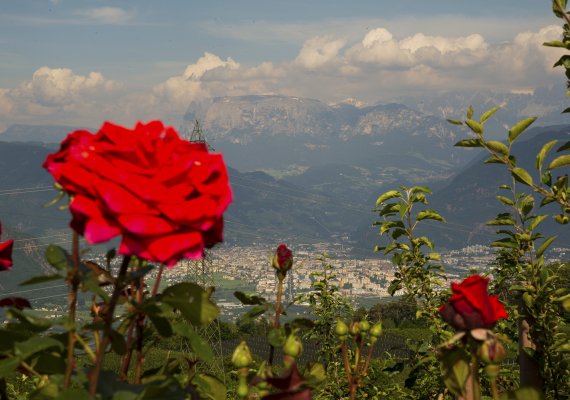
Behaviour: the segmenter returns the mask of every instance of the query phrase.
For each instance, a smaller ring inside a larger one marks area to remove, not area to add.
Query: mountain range
[[[226,240],[232,243],[345,241],[365,251],[377,243],[376,232],[370,227],[375,219],[372,209],[379,193],[403,185],[427,185],[436,191],[430,201],[430,207],[439,210],[449,223],[429,232],[442,248],[455,248],[474,243],[489,243],[493,238],[493,231],[483,224],[502,209],[495,197],[499,183],[509,182],[509,177],[496,165],[483,165],[481,152],[453,147],[454,143],[468,134],[460,128],[449,124],[442,118],[401,104],[386,104],[360,108],[350,104],[328,105],[315,100],[279,96],[243,96],[232,98],[217,98],[205,103],[191,105],[180,127],[180,133],[190,136],[197,118],[208,142],[218,151],[222,151],[228,166],[235,198],[226,215]],[[53,207],[41,207],[56,195],[50,188],[52,179],[41,167],[43,160],[72,127],[34,126],[19,125],[8,128],[0,137],[0,166],[5,173],[0,175],[0,219],[11,232],[30,238],[54,235],[67,231],[68,213]],[[535,128],[526,132],[514,150],[523,166],[532,171],[534,156],[541,144],[553,138],[567,141],[569,126],[555,126],[548,128]]]

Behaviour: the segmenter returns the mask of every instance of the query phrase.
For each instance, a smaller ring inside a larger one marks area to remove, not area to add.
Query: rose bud
[[[358,335],[360,330],[359,328],[359,324],[358,322],[354,322],[350,324],[349,330],[351,334],[351,335],[356,336]]]
[[[342,320],[338,320],[335,327],[335,334],[344,340],[348,334],[348,326]]]
[[[253,361],[251,353],[245,341],[242,341],[235,349],[232,356],[232,362],[236,368],[247,368]]]
[[[280,272],[286,272],[291,269],[293,262],[293,255],[291,250],[284,244],[280,244],[277,248],[273,258],[272,264],[273,268]]]
[[[370,323],[366,320],[363,320],[359,322],[359,329],[360,331],[365,333],[369,331],[370,327]]]
[[[303,350],[303,346],[301,341],[296,334],[290,334],[287,338],[283,347],[283,351],[284,355],[296,358],[300,356]]]
[[[382,326],[381,322],[379,322],[372,326],[372,327],[370,330],[370,335],[377,338],[381,336],[382,332]]]
[[[480,359],[486,364],[497,364],[504,360],[506,356],[506,351],[504,347],[500,342],[493,338],[485,340],[479,347],[478,354]]]

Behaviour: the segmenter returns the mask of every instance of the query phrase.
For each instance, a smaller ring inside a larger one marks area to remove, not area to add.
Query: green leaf
[[[516,241],[514,239],[510,238],[503,238],[498,240],[491,243],[490,246],[493,247],[509,248],[514,249],[518,249],[518,245]]]
[[[549,165],[547,170],[553,170],[551,169],[559,168],[565,166],[570,165],[570,155],[561,155],[553,160]]]
[[[11,375],[15,369],[19,366],[20,362],[20,359],[15,357],[11,357],[9,358],[5,358],[0,360],[0,377],[5,377]]]
[[[515,224],[515,220],[511,218],[496,218],[496,219],[488,221],[485,225],[494,226],[514,226]]]
[[[415,186],[411,188],[410,189],[410,194],[423,193],[432,194],[432,190],[428,187],[422,186]]]
[[[541,257],[551,244],[557,237],[558,236],[553,236],[546,239],[537,250],[536,253],[537,258]]]
[[[526,216],[531,212],[534,207],[534,197],[531,195],[527,195],[520,203],[520,209],[522,212],[524,216]]]
[[[497,199],[502,203],[509,206],[513,206],[515,203],[510,199],[503,196],[496,196]]]
[[[459,147],[482,147],[483,145],[481,140],[479,139],[463,139],[454,144],[454,146]]]
[[[264,298],[259,296],[255,294],[245,293],[240,291],[236,291],[235,290],[234,295],[242,304],[247,305],[254,305],[265,304],[266,300]]]
[[[442,222],[446,222],[445,220],[440,214],[433,210],[425,210],[418,212],[416,216],[416,221],[419,221],[427,219],[436,220]]]
[[[525,169],[518,167],[514,168],[513,168],[511,172],[513,177],[518,181],[529,186],[533,186],[533,181],[531,176],[530,175]]]
[[[19,286],[33,285],[36,284],[48,282],[55,280],[63,279],[64,277],[58,274],[53,274],[55,275],[51,275],[39,276],[33,277],[19,284]]]
[[[90,399],[88,391],[84,390],[85,389],[73,388],[75,389],[70,389],[63,391],[65,392],[60,392],[57,398],[59,400],[88,400]],[[115,400],[115,398],[112,399]]]
[[[562,214],[558,214],[554,216],[554,220],[558,223],[564,225],[568,223],[569,221],[569,217],[566,215]]]
[[[480,123],[476,121],[471,119],[467,119],[465,122],[468,127],[475,133],[479,135],[481,135],[483,132],[483,127]]]
[[[173,331],[169,320],[166,318],[160,316],[147,314],[148,317],[153,324],[159,334],[163,337],[168,337],[172,336]]]
[[[70,256],[64,249],[59,246],[53,245],[49,245],[46,250],[45,256],[49,264],[53,267],[59,270],[67,270],[72,268],[73,264],[72,260]]]
[[[459,347],[456,347],[451,350],[444,350],[443,355],[441,358],[441,368],[444,382],[449,391],[456,396],[463,396],[465,393],[465,388],[468,376],[469,376],[469,358],[463,349]]]
[[[392,198],[396,198],[397,197],[401,199],[402,195],[399,191],[395,190],[391,190],[391,191],[386,192],[380,196],[378,198],[376,202],[376,206],[378,206],[386,201]]]
[[[555,41],[551,41],[545,42],[541,45],[548,47],[559,47],[566,48],[566,46],[563,42],[556,40]]]
[[[541,170],[544,159],[548,153],[557,142],[557,140],[552,140],[544,145],[539,152],[536,157],[536,161],[535,164],[537,169]]]
[[[467,109],[466,114],[467,119],[471,119],[472,118],[474,113],[474,110],[472,106],[473,105],[469,105]]]
[[[463,125],[463,122],[459,120],[451,119],[447,119],[448,122],[452,124],[459,125]]]
[[[218,400],[226,400],[226,389],[223,383],[215,377],[205,374],[201,373],[196,375],[192,381],[193,384],[196,385],[198,391],[201,399]]]
[[[535,117],[530,117],[532,118],[527,118],[520,121],[512,127],[510,129],[508,135],[508,139],[509,143],[513,143],[533,122],[538,118]]]
[[[43,337],[35,336],[25,341],[15,344],[14,348],[16,356],[23,360],[34,354],[50,348],[57,347],[61,352],[63,349],[63,344],[59,341],[49,337]]]
[[[212,361],[214,357],[214,354],[208,342],[203,338],[194,330],[190,324],[182,322],[179,322],[173,325],[173,330],[176,334],[188,339],[191,348],[195,355],[202,360],[208,362]]]
[[[485,146],[497,153],[507,156],[509,155],[509,149],[506,145],[501,142],[497,141],[487,141],[486,143],[485,141]]]
[[[496,163],[503,163],[503,161],[499,158],[494,155],[485,160],[484,161],[485,164]]]
[[[267,339],[270,345],[274,347],[279,348],[283,346],[284,345],[287,338],[287,335],[284,328],[280,327],[281,328],[275,328],[271,330],[270,331],[267,336]]]
[[[194,325],[200,326],[205,325],[213,321],[219,314],[218,307],[210,299],[212,292],[205,290],[198,285],[190,282],[181,282],[166,288],[163,292],[161,299],[163,302],[180,311],[181,315],[188,321]]]
[[[538,216],[537,216],[529,223],[528,228],[531,232],[532,231],[542,222],[549,216],[547,215],[540,215]]]
[[[494,113],[500,109],[500,107],[495,107],[483,113],[480,119],[480,123],[482,124],[491,117]]]
[[[564,18],[563,12],[565,12],[567,1],[568,0],[553,0],[552,3],[552,10],[555,15],[559,18]],[[562,9],[562,11],[559,7],[559,4]]]

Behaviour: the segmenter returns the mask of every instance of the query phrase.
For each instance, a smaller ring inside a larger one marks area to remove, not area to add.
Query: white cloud
[[[327,36],[322,37],[320,36],[316,36],[306,41],[298,55],[294,61],[294,63],[308,69],[313,69],[321,67],[338,57],[340,51],[345,44],[345,40],[341,39],[337,39]]]
[[[114,25],[119,25],[128,23],[132,19],[133,15],[119,7],[99,7],[97,8],[93,8],[82,10],[76,12],[77,15],[83,17],[96,23]]]
[[[36,119],[40,122],[52,118],[91,119],[90,115],[97,115],[100,119],[100,114],[110,106],[104,102],[108,97],[117,91],[121,86],[119,82],[108,80],[100,72],[90,72],[87,76],[75,74],[70,68],[52,68],[45,66],[35,71],[32,76],[31,80],[22,82],[17,88],[0,88],[0,115],[15,122],[29,122]]]
[[[549,84],[563,84],[564,80],[560,68],[551,73],[554,61],[561,55],[560,51],[542,46],[542,42],[559,38],[561,30],[555,25],[536,30],[519,33],[506,42],[490,43],[481,33],[462,36],[432,35],[421,33],[400,37],[385,27],[370,28],[356,40],[350,41],[333,36],[319,35],[305,41],[296,55],[289,61],[278,63],[267,61],[251,66],[246,66],[229,57],[224,58],[209,52],[180,70],[180,74],[169,77],[145,91],[121,96],[120,83],[108,80],[98,71],[81,76],[68,69],[43,67],[35,71],[31,79],[14,88],[0,88],[0,114],[12,120],[39,117],[45,119],[52,117],[60,123],[72,123],[71,118],[96,127],[105,118],[130,125],[138,119],[165,118],[175,124],[191,102],[217,96],[229,96],[255,94],[280,94],[321,99],[326,102],[337,102],[347,98],[354,98],[370,103],[389,100],[398,96],[420,94],[434,91],[484,89],[511,90]]]

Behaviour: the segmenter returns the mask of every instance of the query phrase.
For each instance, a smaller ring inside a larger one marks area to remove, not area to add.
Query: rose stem
[[[127,335],[127,352],[124,357],[122,366],[121,371],[124,380],[128,379],[128,371],[130,363],[132,356],[132,341],[134,329],[137,321],[133,321],[129,326],[129,329]],[[161,279],[164,269],[165,265],[161,264],[155,281],[153,287],[151,294],[152,297],[156,296],[160,285]]]
[[[67,281],[70,286],[70,289],[68,295],[68,310],[69,325],[68,338],[67,359],[66,370],[64,378],[64,389],[68,389],[70,385],[71,377],[75,365],[74,355],[74,351],[76,339],[76,319],[77,297],[79,282],[79,237],[78,233],[74,231],[72,235],[72,268],[67,277]]]
[[[145,315],[143,312],[139,312],[137,319],[137,324],[136,328],[137,336],[137,357],[135,371],[135,384],[140,384],[141,382],[142,369],[144,360],[143,351],[143,340],[145,320]],[[137,301],[139,305],[143,303],[144,297],[144,277],[138,278],[137,297]]]
[[[371,343],[369,349],[364,367],[362,374],[365,375],[369,366],[369,364],[373,354],[374,344],[375,343]]]
[[[127,333],[126,346],[126,351],[123,357],[120,373],[121,379],[128,382],[128,373],[130,362],[132,358],[133,346],[133,338],[134,330],[136,323],[137,319],[133,318],[129,325]],[[136,294],[136,290],[130,290],[131,298],[131,303],[134,303]],[[132,306],[129,306],[128,312],[130,313],[134,311]],[[134,271],[134,264],[131,268],[131,271]],[[133,287],[132,283],[129,284]]]
[[[479,360],[476,354],[472,354],[471,371],[472,378],[473,400],[481,400],[480,386],[480,382],[478,374],[479,366]]]
[[[350,364],[348,358],[348,353],[347,349],[346,340],[344,340],[341,345],[341,351],[347,379],[351,394],[351,399],[353,399],[353,383]]]
[[[110,341],[109,338],[112,332],[112,325],[115,308],[122,289],[124,279],[126,275],[129,264],[130,264],[131,256],[125,256],[122,263],[116,280],[114,288],[104,320],[105,324],[104,329],[104,336],[101,345],[98,350],[95,365],[90,377],[90,391],[89,389],[90,398],[94,400],[96,397],[97,385],[106,348]]]
[[[280,324],[279,322],[281,311],[281,307],[283,288],[283,282],[286,275],[283,272],[279,271],[277,275],[278,275],[278,289],[276,303],[275,317],[273,327],[275,329],[279,328]],[[268,364],[270,367],[273,363],[274,355],[275,348],[270,344],[270,351],[269,355]]]
[[[493,400],[498,400],[500,399],[497,385],[496,378],[492,378],[491,381],[491,388],[492,392]]]

